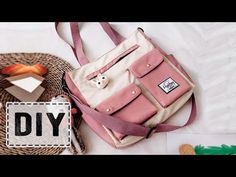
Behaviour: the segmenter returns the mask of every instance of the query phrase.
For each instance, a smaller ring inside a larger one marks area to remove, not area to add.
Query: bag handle
[[[116,46],[120,44],[125,38],[120,34],[113,28],[111,26],[108,22],[100,22],[100,24],[105,32],[106,32]]]
[[[195,99],[194,94],[191,96],[192,104],[191,112],[187,122],[183,125],[181,126],[165,124],[163,123],[159,124],[155,127],[151,128],[147,127],[137,124],[125,121],[109,115],[99,112],[94,109],[91,108],[85,104],[68,89],[67,84],[64,80],[64,79],[68,82],[70,83],[71,87],[72,90],[76,89],[76,87],[71,81],[67,74],[65,77],[63,80],[62,86],[64,91],[65,91],[69,94],[76,104],[81,110],[84,113],[91,116],[96,121],[100,124],[103,125],[108,128],[115,131],[126,135],[141,136],[148,138],[154,133],[161,132],[166,132],[176,130],[176,129],[184,127],[192,123],[195,119],[197,110],[196,107],[196,103]]]
[[[84,52],[83,47],[82,39],[81,39],[79,27],[78,22],[70,22],[71,35],[72,35],[73,42],[73,46],[68,43],[71,47],[78,61],[81,66],[86,64],[90,62],[89,61]],[[115,30],[111,27],[109,23],[105,22],[100,22],[100,24],[105,32],[106,32],[115,45],[119,45],[125,38],[121,35]],[[56,21],[55,26],[56,30],[59,36],[64,40],[59,34],[57,28],[59,23],[57,22]]]

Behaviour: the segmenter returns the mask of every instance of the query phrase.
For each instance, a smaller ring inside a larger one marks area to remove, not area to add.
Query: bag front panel
[[[87,103],[93,108],[99,111],[116,117],[117,118],[151,127],[166,120],[186,103],[193,93],[194,84],[182,73],[166,58],[157,51],[151,43],[138,29],[131,37],[127,39],[111,51],[101,57],[97,60],[69,73],[69,75]],[[132,144],[144,138],[145,137],[128,136],[115,132],[104,127],[104,128],[115,144],[116,147],[124,147]],[[98,88],[94,81],[100,73],[109,80],[106,88]],[[138,108],[144,114],[134,114],[134,108]],[[144,107],[151,108],[147,110],[142,109],[142,105]],[[91,119],[88,123],[89,125],[92,121]],[[95,132],[99,134],[99,130]]]

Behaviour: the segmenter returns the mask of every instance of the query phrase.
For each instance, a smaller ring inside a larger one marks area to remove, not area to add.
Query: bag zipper
[[[140,47],[137,44],[131,47],[127,50],[118,56],[107,64],[100,69],[86,76],[86,79],[89,80],[93,79],[95,77],[99,74],[102,74],[108,70],[120,61],[126,57]]]

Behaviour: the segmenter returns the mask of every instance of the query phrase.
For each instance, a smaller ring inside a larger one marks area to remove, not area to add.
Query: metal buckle
[[[142,31],[143,32],[145,31],[140,27],[137,28],[137,29]]]
[[[146,136],[146,140],[147,139],[153,135],[155,133],[156,127],[152,127],[149,131]]]
[[[65,79],[64,80],[65,73],[63,73],[61,81],[61,86],[63,91],[67,93],[69,93],[67,85]]]

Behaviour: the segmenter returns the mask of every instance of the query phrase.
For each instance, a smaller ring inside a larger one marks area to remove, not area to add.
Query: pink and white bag
[[[170,131],[183,127],[192,123],[196,115],[196,105],[193,91],[195,85],[189,76],[173,56],[167,54],[150,40],[144,33],[142,29],[138,28],[129,38],[125,39],[107,23],[101,23],[102,27],[116,45],[116,47],[93,62],[89,62],[83,51],[81,37],[80,38],[78,23],[70,23],[74,45],[72,48],[82,67],[65,74],[64,79],[64,87],[68,92],[83,113],[83,118],[88,125],[103,139],[111,145],[117,148],[121,148],[135,143],[145,138],[149,137],[154,133]],[[188,120],[183,126],[170,125],[163,123],[181,108],[182,108],[190,98],[192,101],[192,109]]]

